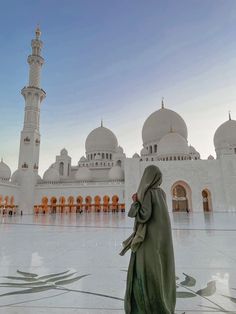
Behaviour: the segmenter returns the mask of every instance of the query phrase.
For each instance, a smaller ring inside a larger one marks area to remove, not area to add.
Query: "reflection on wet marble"
[[[0,314],[63,313],[93,314],[97,313],[123,313],[123,300],[125,290],[126,270],[128,266],[129,254],[123,257],[119,256],[122,241],[132,232],[132,220],[126,217],[126,213],[84,213],[79,214],[36,216],[27,215],[22,217],[1,217],[0,232]],[[236,241],[236,213],[217,213],[211,214],[197,213],[193,214],[181,213],[171,214],[176,264],[177,286],[178,295],[176,313],[236,313],[236,271],[235,267],[236,257],[235,245]]]

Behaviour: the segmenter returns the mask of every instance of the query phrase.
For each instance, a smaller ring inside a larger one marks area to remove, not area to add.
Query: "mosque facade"
[[[0,166],[0,207],[1,213],[6,212],[14,213],[18,211],[26,213],[53,213],[78,212],[82,211],[109,212],[125,211],[131,203],[131,196],[136,190],[145,167],[151,164],[157,165],[163,173],[163,179],[162,188],[165,190],[169,211],[191,211],[196,212],[207,211],[236,211],[236,121],[230,117],[217,128],[214,137],[216,159],[211,155],[205,160],[201,159],[199,152],[192,146],[188,144],[188,130],[185,122],[179,114],[165,107],[163,100],[160,109],[152,113],[145,121],[142,130],[143,147],[139,154],[135,152],[132,158],[127,158],[114,133],[102,124],[90,132],[85,141],[85,155],[81,157],[76,165],[72,165],[70,156],[65,148],[55,157],[55,161],[45,172],[42,178],[38,175],[40,151],[40,106],[46,95],[40,84],[41,71],[44,61],[41,52],[43,44],[40,38],[41,33],[38,27],[35,32],[35,38],[31,41],[32,53],[28,58],[29,70],[29,84],[21,90],[25,103],[24,125],[21,134],[18,164],[18,168],[13,173],[5,162],[1,159]]]

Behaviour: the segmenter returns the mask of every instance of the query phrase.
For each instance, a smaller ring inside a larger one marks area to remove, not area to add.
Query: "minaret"
[[[40,111],[40,105],[46,94],[44,90],[40,88],[40,80],[41,68],[44,62],[44,60],[41,55],[41,49],[43,44],[40,38],[41,32],[38,26],[35,32],[35,39],[31,40],[32,54],[28,58],[28,63],[30,67],[29,74],[29,84],[21,90],[21,94],[24,96],[25,102],[25,108],[24,125],[21,134],[20,152],[19,157],[18,169],[23,169],[21,168],[37,171],[38,167],[39,159],[40,135],[39,131]]]
[[[25,102],[25,110],[23,130],[21,132],[20,149],[19,156],[18,169],[20,173],[21,181],[21,195],[23,192],[22,201],[19,207],[25,207],[21,210],[33,211],[33,208],[28,208],[32,206],[34,191],[35,179],[38,173],[40,142],[39,123],[40,125],[40,104],[46,96],[45,91],[40,86],[40,80],[41,68],[44,62],[44,60],[41,55],[41,49],[43,45],[42,41],[40,40],[41,32],[38,26],[35,31],[35,37],[31,42],[32,54],[28,56],[29,72],[29,84],[21,90],[21,94],[24,96]],[[30,196],[27,191],[31,190],[30,185],[34,187],[32,191]]]

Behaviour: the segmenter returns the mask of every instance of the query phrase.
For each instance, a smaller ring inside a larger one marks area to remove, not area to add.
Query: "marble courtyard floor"
[[[132,231],[132,220],[126,217],[126,213],[84,213],[78,214],[38,216],[25,215],[21,217],[0,217],[0,314],[36,314],[40,313],[77,314],[85,313],[118,314],[123,313],[123,300],[125,288],[126,272],[128,266],[129,254],[122,257],[118,254],[121,248],[121,243]],[[236,313],[236,213],[218,213],[210,214],[198,213],[184,214],[171,214],[176,264],[177,302],[176,313],[196,314],[201,313]]]

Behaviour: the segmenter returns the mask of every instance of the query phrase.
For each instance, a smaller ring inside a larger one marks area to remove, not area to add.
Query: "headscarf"
[[[150,165],[145,168],[144,172],[139,185],[137,193],[138,195],[138,201],[142,204],[143,201],[146,193],[150,188],[155,188],[159,186],[162,182],[162,174],[160,170],[157,166],[153,165]]]
[[[146,167],[140,182],[137,194],[138,194],[138,201],[136,205],[137,206],[132,207],[132,205],[128,215],[130,217],[134,217],[137,215],[137,211],[141,203],[141,205],[142,205],[145,195],[150,188],[155,188],[159,186],[161,184],[162,180],[162,174],[160,170],[157,166],[151,165],[147,167]],[[123,248],[121,252],[120,253],[121,256],[125,254],[130,248],[135,253],[145,239],[147,225],[144,223],[135,223],[134,230],[134,231],[130,236],[129,238],[124,241],[123,242]]]

